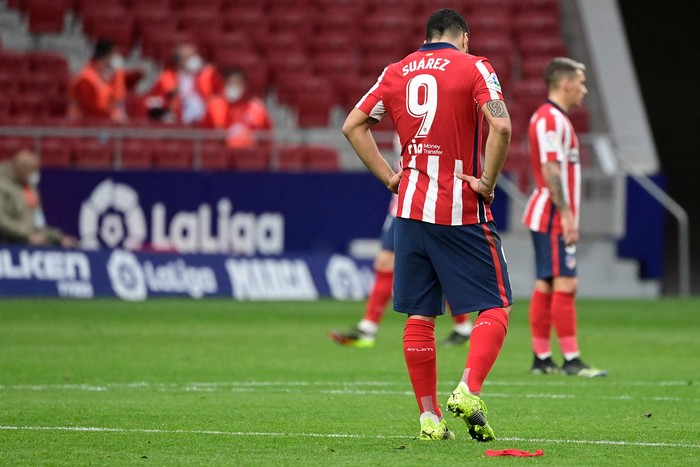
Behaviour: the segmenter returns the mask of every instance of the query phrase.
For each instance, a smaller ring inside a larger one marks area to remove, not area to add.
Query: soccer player
[[[375,281],[366,302],[363,318],[351,329],[345,332],[331,331],[328,336],[340,345],[367,348],[373,347],[386,308],[393,294],[394,262],[394,228],[398,195],[393,195],[380,239],[381,247],[374,260]],[[452,332],[441,342],[443,346],[459,346],[468,343],[472,329],[472,324],[467,313],[452,316],[454,323]]]
[[[552,59],[545,70],[545,82],[548,89],[547,99],[535,112],[530,121],[528,135],[531,166],[533,170],[536,186],[528,201],[523,218],[524,225],[530,230],[535,250],[536,276],[529,312],[534,361],[532,368],[533,374],[551,374],[560,373],[589,377],[606,376],[606,371],[590,367],[581,360],[577,341],[575,295],[577,289],[576,246],[579,236],[580,168],[579,157],[579,141],[567,114],[570,108],[580,105],[587,94],[585,65],[564,56]],[[553,362],[550,338],[553,326],[564,358],[561,369]]]
[[[420,414],[421,440],[453,439],[454,435],[447,427],[437,400],[437,360],[434,330],[436,317],[442,314],[445,298],[454,315],[477,311],[465,366],[461,370],[461,379],[447,402],[447,409],[465,421],[471,437],[481,441],[494,440],[494,433],[486,418],[486,406],[479,396],[484,382],[499,354],[505,339],[512,302],[510,283],[501,243],[489,207],[494,199],[494,190],[510,145],[511,123],[497,76],[487,59],[468,54],[469,30],[463,15],[453,9],[439,9],[427,19],[425,41],[421,47],[400,61],[387,66],[374,85],[347,116],[342,130],[360,159],[376,177],[398,196],[395,243],[394,309],[407,315],[403,338],[404,357]],[[401,142],[402,169],[397,173],[379,151],[370,128],[387,115],[393,120]],[[480,152],[483,121],[490,126],[485,148],[483,167]]]

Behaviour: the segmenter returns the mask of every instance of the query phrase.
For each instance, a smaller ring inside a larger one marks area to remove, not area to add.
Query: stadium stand
[[[174,45],[185,40],[195,40],[205,58],[222,70],[239,67],[246,72],[249,92],[266,100],[286,134],[310,132],[311,139],[300,138],[314,147],[313,135],[323,130],[336,131],[339,124],[334,114],[344,115],[370,87],[385,65],[415,49],[424,34],[425,16],[436,8],[450,6],[466,12],[471,27],[472,53],[486,55],[495,66],[507,95],[515,132],[514,148],[523,144],[528,115],[543,98],[541,78],[544,67],[551,57],[568,53],[562,36],[559,0],[385,0],[377,3],[366,0],[284,0],[249,2],[234,0],[115,0],[6,0],[4,8],[19,11],[28,25],[28,33],[36,37],[77,31],[89,41],[104,37],[118,42],[125,56],[139,57],[153,64],[152,76],[169,62]],[[315,156],[322,153],[304,146],[295,153],[284,140],[244,155],[228,152],[212,137],[198,144],[178,145],[131,137],[116,145],[61,138],[40,145],[49,166],[106,167],[113,163],[124,169],[170,168],[174,169],[199,168],[206,170],[306,170],[310,168],[336,170],[344,165],[337,147],[334,156]],[[31,49],[26,51],[0,50],[0,86],[13,98],[0,101],[0,124],[70,126],[65,119],[70,65],[76,64],[76,57]],[[127,99],[131,128],[157,128],[163,125],[149,121],[140,95],[134,91]],[[590,114],[585,106],[571,114],[578,132],[590,129]],[[0,149],[3,158],[17,143],[17,139],[1,137]],[[527,171],[513,155],[506,164],[505,171]],[[93,119],[76,123],[88,127],[110,126],[106,122]],[[382,123],[382,131],[393,132],[392,122]],[[379,145],[390,149],[390,137]]]

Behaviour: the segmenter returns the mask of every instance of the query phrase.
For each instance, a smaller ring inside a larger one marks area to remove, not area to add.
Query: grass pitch
[[[403,360],[401,339],[404,317],[388,310],[374,349],[342,348],[328,340],[327,331],[353,326],[362,315],[363,303],[336,301],[244,303],[227,300],[155,300],[139,303],[105,300],[0,300],[0,465],[452,465],[477,461],[504,464],[532,461],[542,465],[690,465],[700,460],[700,339],[700,299],[657,301],[606,301],[582,300],[578,301],[580,343],[585,361],[610,371],[608,378],[585,379],[571,376],[532,376],[526,300],[517,300],[503,351],[482,392],[498,440],[485,444],[470,440],[462,421],[447,414],[448,426],[458,435],[454,442],[418,442],[418,414]],[[443,405],[462,374],[467,348],[438,348],[439,392]],[[544,456],[530,459],[485,458],[484,449],[544,450]],[[452,322],[445,317],[439,319],[436,334],[439,341],[449,333]]]

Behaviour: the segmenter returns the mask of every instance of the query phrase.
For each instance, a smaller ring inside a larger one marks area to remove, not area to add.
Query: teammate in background
[[[529,199],[523,217],[524,224],[531,232],[535,251],[536,277],[529,313],[534,359],[531,373],[544,374],[563,373],[587,377],[606,376],[606,371],[590,367],[581,360],[577,339],[575,297],[578,284],[576,266],[576,244],[579,234],[580,171],[578,138],[567,115],[568,110],[581,104],[587,92],[585,70],[585,65],[568,58],[560,57],[552,60],[547,66],[544,77],[548,90],[547,100],[536,110],[530,121],[528,133],[531,166],[534,172],[536,187]],[[550,337],[553,327],[555,330],[564,359],[561,369],[553,362]]]
[[[263,101],[259,98],[247,94],[246,78],[243,69],[231,69],[224,74],[224,90],[222,95],[213,96],[208,103],[206,113],[201,125],[206,128],[225,129],[227,133],[226,142],[229,147],[249,147],[254,145],[257,141],[256,131],[269,131],[273,129],[273,123]]]
[[[382,229],[381,240],[381,247],[374,260],[375,281],[366,303],[364,316],[355,327],[346,332],[330,331],[329,338],[341,345],[368,348],[373,347],[379,327],[387,306],[393,294],[394,262],[394,229],[398,196],[393,194],[387,216]],[[471,334],[472,324],[468,314],[452,316],[454,323],[452,331],[446,339],[441,342],[443,346],[459,346],[468,342]]]
[[[454,9],[442,9],[433,13],[427,21],[424,45],[398,62],[388,65],[375,84],[348,115],[342,130],[362,162],[391,191],[399,194],[395,227],[394,310],[408,315],[403,336],[404,356],[420,414],[421,440],[453,439],[454,435],[447,427],[437,400],[437,359],[434,329],[436,317],[444,313],[442,306],[446,298],[454,315],[477,311],[465,366],[461,370],[461,379],[447,402],[447,409],[464,420],[472,438],[482,441],[494,440],[494,433],[486,419],[486,406],[479,396],[484,382],[499,354],[505,339],[512,302],[507,267],[489,205],[494,201],[494,190],[510,144],[511,124],[497,76],[487,59],[468,54],[469,30],[463,17]],[[378,149],[370,128],[388,114],[395,124],[402,145],[402,170],[397,174]],[[483,116],[489,125],[483,171],[480,154]]]

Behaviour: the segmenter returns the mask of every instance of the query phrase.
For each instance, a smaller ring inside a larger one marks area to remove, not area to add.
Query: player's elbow
[[[490,128],[489,132],[492,133],[492,132],[501,139],[509,142],[511,138],[512,134],[512,129],[511,122],[509,118],[502,118],[496,119],[490,122]]]

